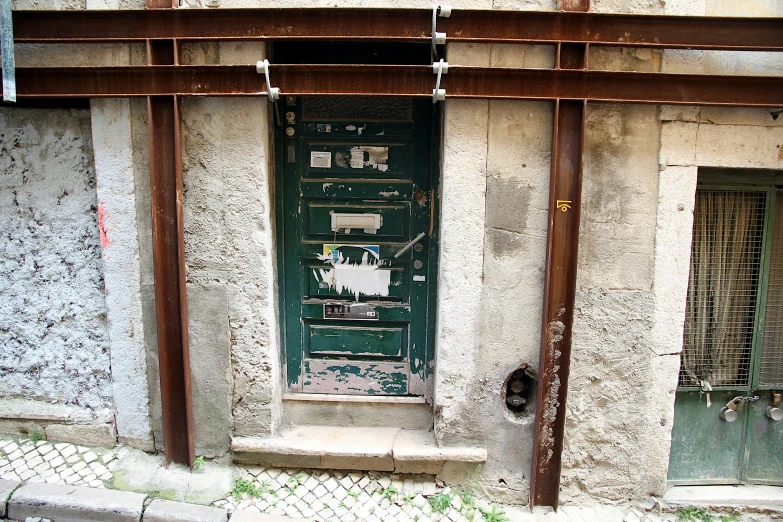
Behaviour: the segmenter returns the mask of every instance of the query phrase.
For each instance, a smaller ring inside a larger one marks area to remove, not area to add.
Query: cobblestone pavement
[[[248,509],[270,514],[284,515],[322,521],[341,521],[425,522],[432,521],[454,522],[481,521],[481,508],[491,512],[492,507],[467,492],[451,489],[423,476],[402,476],[380,473],[356,473],[316,470],[288,470],[252,467],[237,467],[241,476],[232,492],[212,504],[230,511]],[[119,463],[117,449],[89,448],[67,443],[56,443],[19,438],[0,438],[0,478],[26,482],[42,482],[101,488],[112,488],[113,472]],[[492,520],[503,521],[502,516]],[[502,511],[496,507],[496,515]]]
[[[203,468],[191,474],[185,467],[166,469],[161,456],[150,456],[138,450],[123,448],[88,448],[79,445],[0,436],[0,479],[28,482],[42,482],[110,489],[123,473],[123,469],[133,457],[144,459],[141,467],[133,468],[138,475],[153,475],[161,469],[176,483],[191,483],[199,478],[208,479],[209,469],[219,469],[232,478],[210,496],[214,505],[230,511],[247,510],[319,521],[360,522],[449,522],[558,521],[585,522],[623,520],[627,522],[675,522],[679,517],[671,511],[661,513],[654,504],[639,509],[596,505],[592,507],[563,506],[557,513],[532,515],[525,506],[507,506],[493,505],[467,491],[452,489],[428,476],[312,470],[244,467],[226,463],[205,463]],[[775,515],[745,513],[736,514],[716,513],[711,519],[750,522],[781,520]],[[164,491],[142,491],[155,496],[162,495]],[[206,480],[207,485],[219,482]]]
[[[481,509],[491,512],[491,508],[468,492],[440,486],[437,482],[416,478],[378,473],[357,473],[333,471],[246,468],[247,477],[239,482],[234,495],[214,503],[229,510],[240,509],[254,509],[260,512],[317,520],[346,522],[363,521],[375,522],[440,521],[458,522],[483,519]],[[502,511],[496,507],[494,512],[498,514]]]
[[[67,443],[53,443],[45,441],[36,441],[24,439],[0,439],[0,479],[28,482],[42,482],[101,488],[110,487],[112,476],[109,468],[116,457],[115,451],[106,449],[94,449]]]

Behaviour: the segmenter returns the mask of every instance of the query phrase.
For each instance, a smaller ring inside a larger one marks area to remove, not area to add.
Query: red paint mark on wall
[[[104,202],[100,202],[98,208],[99,227],[100,235],[100,240],[102,248],[105,249],[109,247],[112,243],[108,236],[108,230],[106,220],[108,216],[108,212],[106,211]]]

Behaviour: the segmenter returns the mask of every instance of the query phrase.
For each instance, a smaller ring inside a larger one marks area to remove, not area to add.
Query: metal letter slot
[[[378,315],[373,306],[365,303],[344,304],[339,303],[324,304],[324,319],[347,319],[370,320],[378,320]]]
[[[331,230],[336,232],[344,229],[346,233],[350,233],[350,230],[354,228],[362,229],[366,234],[376,234],[382,225],[382,216],[379,214],[353,214],[331,212]]]

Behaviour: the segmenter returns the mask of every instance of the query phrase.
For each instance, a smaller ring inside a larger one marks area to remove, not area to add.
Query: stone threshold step
[[[273,467],[386,471],[404,474],[439,474],[446,462],[471,463],[481,463],[487,460],[487,449],[472,447],[438,447],[433,433],[429,431],[382,427],[355,427],[299,426],[291,428],[274,438],[246,437],[232,437],[232,449],[234,461],[243,464],[252,464]]]
[[[668,504],[686,506],[690,505],[710,507],[737,507],[763,509],[778,512],[783,512],[783,487],[778,486],[758,485],[747,484],[745,485],[709,485],[687,486],[670,486],[665,492],[663,501]]]

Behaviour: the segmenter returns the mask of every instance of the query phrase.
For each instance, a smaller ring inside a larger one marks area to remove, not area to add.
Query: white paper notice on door
[[[331,152],[319,151],[311,151],[310,166],[312,168],[331,168]]]

